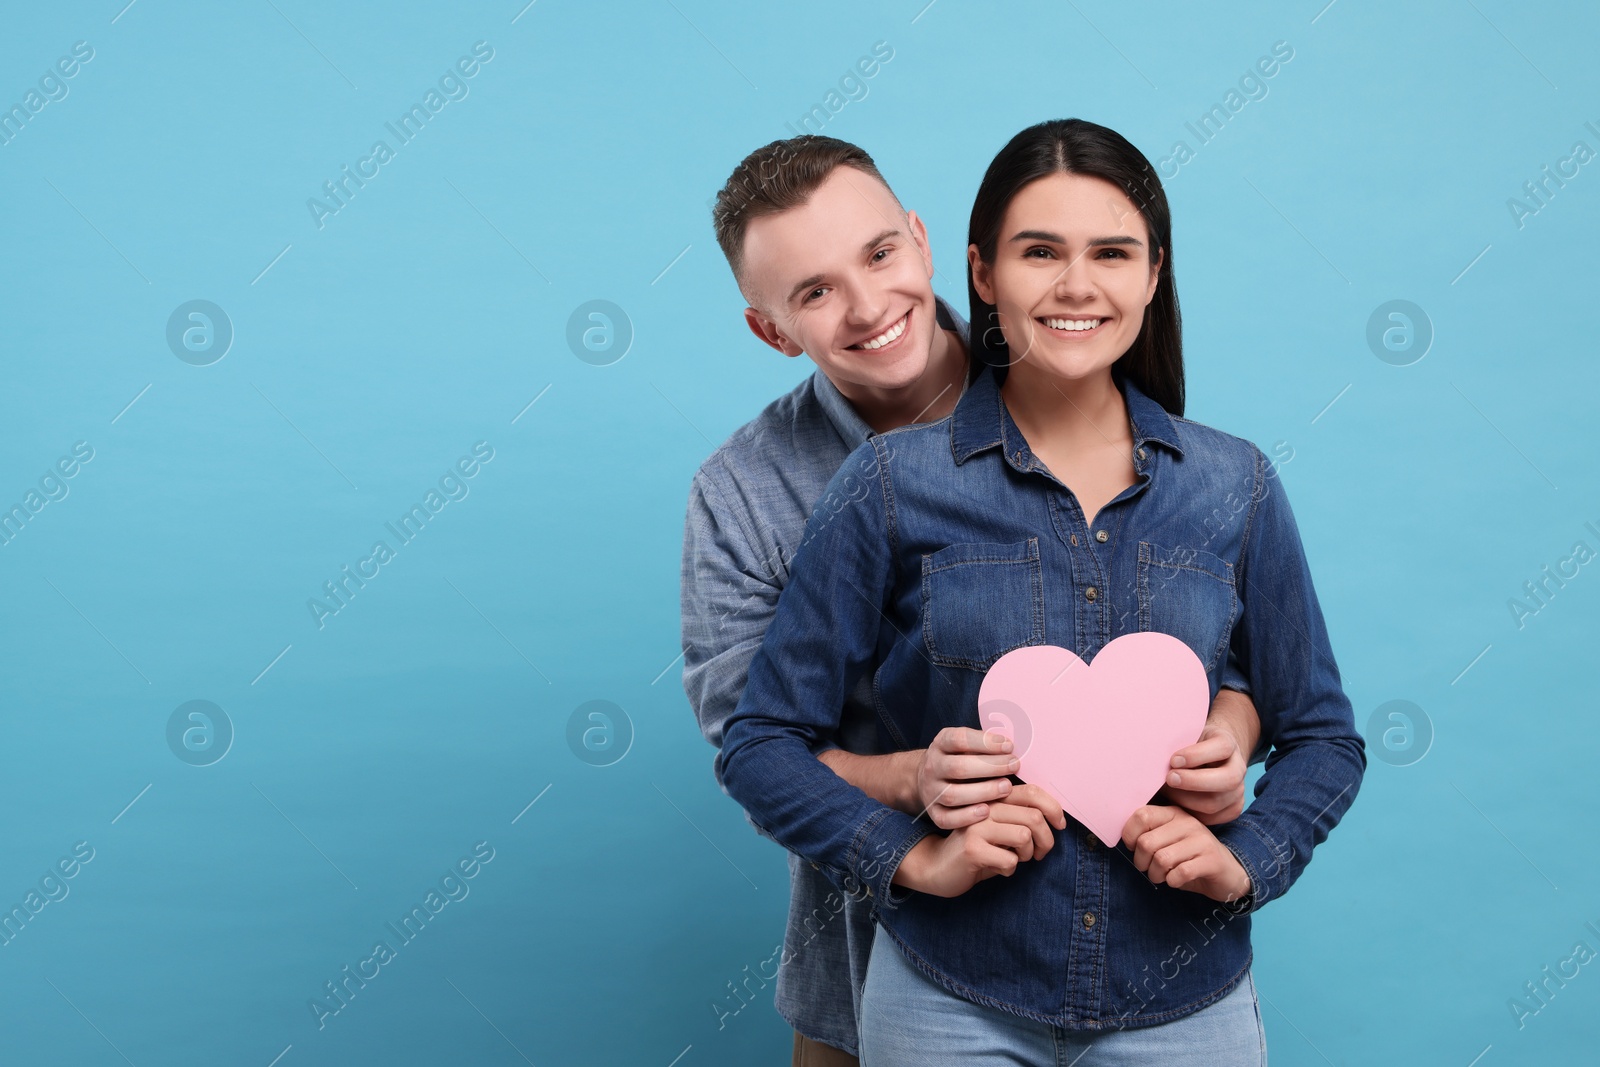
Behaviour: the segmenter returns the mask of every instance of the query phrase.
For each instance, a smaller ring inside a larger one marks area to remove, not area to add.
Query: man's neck
[[[835,384],[868,426],[876,433],[882,433],[911,423],[937,421],[952,412],[962,392],[962,387],[969,369],[968,354],[959,336],[953,331],[937,328],[934,332],[929,358],[924,373],[913,385],[892,392],[864,389],[860,386]]]

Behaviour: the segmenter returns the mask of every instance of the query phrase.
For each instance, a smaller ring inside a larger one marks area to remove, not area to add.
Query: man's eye
[[[805,298],[806,301],[810,301],[817,298],[827,291],[823,288],[819,288],[812,290]]]
[[[889,255],[890,250],[886,248],[883,248],[874,253],[872,258],[872,262],[880,262]]]

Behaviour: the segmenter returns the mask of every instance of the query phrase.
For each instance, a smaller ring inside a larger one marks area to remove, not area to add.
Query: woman
[[[845,508],[814,516],[719,756],[723,783],[759,826],[849,890],[873,897],[877,931],[860,1013],[862,1061],[871,1067],[908,1063],[1142,1063],[1174,1058],[1220,1065],[1264,1062],[1264,1042],[1250,974],[1249,914],[1287,890],[1354,798],[1365,764],[1291,512],[1267,460],[1252,444],[1181,418],[1185,388],[1167,202],[1150,162],[1117,133],[1078,119],[1025,129],[990,164],[975,201],[969,234],[971,320],[990,364],[945,420],[872,437],[843,468]],[[1222,681],[1253,694],[1273,749],[1250,809],[1231,823],[1210,829],[1176,807],[1144,806],[1130,819],[1121,849],[1107,850],[1076,821],[1058,818],[1053,841],[996,817],[947,835],[870,799],[813,758],[858,672],[873,671],[882,738],[890,748],[922,747],[945,726],[978,726],[977,695],[985,670],[1007,650],[1030,644],[1061,645],[1088,659],[1114,637],[1148,629],[1183,639],[1204,663],[1213,697]]]

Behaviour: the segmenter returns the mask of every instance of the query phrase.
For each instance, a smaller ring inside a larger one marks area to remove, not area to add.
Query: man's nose
[[[882,324],[882,318],[888,308],[888,295],[877,286],[858,281],[847,284],[844,294],[847,301],[847,316],[850,323],[855,326],[866,328]]]

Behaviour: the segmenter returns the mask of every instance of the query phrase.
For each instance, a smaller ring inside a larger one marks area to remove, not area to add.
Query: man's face
[[[915,213],[906,213],[883,183],[851,167],[839,166],[803,205],[752,221],[745,237],[742,288],[751,305],[744,313],[753,333],[789,357],[805,353],[848,395],[851,385],[875,392],[894,391],[915,384],[926,371],[936,327],[936,307],[930,281],[934,269],[925,230]]]

